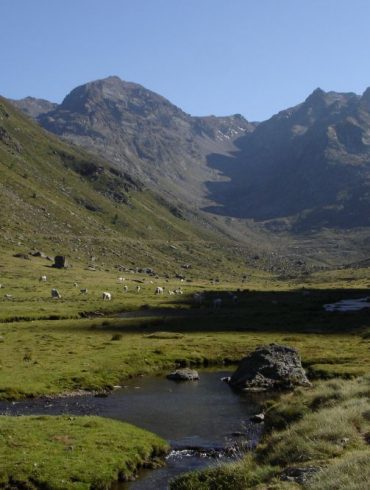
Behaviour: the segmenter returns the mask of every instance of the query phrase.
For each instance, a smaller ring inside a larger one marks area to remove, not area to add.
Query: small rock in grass
[[[262,423],[264,421],[265,417],[264,413],[258,413],[260,414],[256,414],[250,417],[250,421],[254,423]]]

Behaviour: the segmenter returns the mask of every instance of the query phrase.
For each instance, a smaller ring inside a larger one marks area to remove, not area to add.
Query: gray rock
[[[179,369],[174,371],[167,375],[167,378],[172,380],[179,381],[188,381],[197,380],[199,379],[199,375],[197,371],[187,368],[182,368],[184,369]]]
[[[241,360],[239,366],[232,376],[229,383],[232,387],[240,390],[251,391],[263,391],[279,389],[292,389],[296,386],[310,386],[310,383],[301,364],[299,355],[296,349],[287,346],[274,344],[260,347]]]
[[[295,482],[300,484],[304,484],[318,472],[322,468],[318,467],[308,466],[310,467],[288,467],[281,473],[280,478],[282,481],[286,481]]]
[[[35,251],[30,251],[29,254],[34,257],[38,257],[45,258],[46,260],[47,256],[44,252],[37,250]]]
[[[12,256],[18,258],[19,258],[27,260],[30,260],[30,256],[29,258],[28,254],[22,253],[17,253]]]
[[[264,421],[265,417],[264,413],[258,413],[260,414],[256,414],[250,417],[250,421],[254,423],[262,423]]]

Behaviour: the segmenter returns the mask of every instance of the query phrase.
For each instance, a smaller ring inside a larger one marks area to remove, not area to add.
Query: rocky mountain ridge
[[[225,176],[225,182],[210,183],[209,188],[212,198],[218,205],[208,209],[219,214],[260,221],[273,229],[283,228],[299,232],[327,227],[339,228],[368,227],[370,223],[370,88],[361,96],[351,93],[325,92],[318,88],[303,103],[279,113],[268,120],[259,124],[253,133],[245,134],[234,142],[239,149],[230,156],[212,155],[208,157],[209,164]]]
[[[112,162],[118,168],[129,172],[143,181],[170,196],[180,196],[182,201],[203,203],[205,198],[204,183],[209,180],[217,180],[219,174],[206,165],[206,155],[215,152],[226,152],[233,148],[233,140],[247,131],[253,130],[255,125],[248,122],[240,115],[225,117],[192,117],[161,96],[137,84],[123,81],[117,77],[113,76],[77,87],[68,94],[61,104],[34,116],[43,127],[59,136],[100,155]],[[36,114],[35,106],[39,105],[34,100],[22,101],[16,104],[23,110],[28,103],[28,113]]]
[[[76,144],[102,155],[119,169],[139,178],[167,197],[225,218],[252,221],[271,231],[308,232],[327,228],[348,229],[370,226],[370,88],[361,96],[351,93],[326,92],[317,88],[303,103],[280,112],[269,119],[258,124],[249,122],[240,115],[225,117],[192,117],[161,96],[137,84],[123,81],[115,76],[76,87],[59,105],[50,109],[46,106],[35,118],[44,128]],[[27,104],[29,115],[41,110],[36,100],[18,101],[19,106]]]

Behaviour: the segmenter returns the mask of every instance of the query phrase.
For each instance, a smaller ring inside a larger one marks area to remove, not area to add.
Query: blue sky
[[[13,99],[31,95],[59,102],[74,87],[88,81],[113,75],[139,83],[161,94],[187,112],[196,115],[241,113],[250,120],[263,120],[282,109],[300,102],[317,87],[327,90],[363,92],[370,83],[370,2],[366,0],[0,0],[1,24],[0,34],[1,60],[0,94]]]

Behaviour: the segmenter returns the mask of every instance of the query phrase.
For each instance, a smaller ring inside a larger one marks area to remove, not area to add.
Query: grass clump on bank
[[[229,464],[219,466],[199,472],[188,473],[181,476],[177,479],[171,482],[170,486],[171,490],[224,490],[228,489],[239,490],[251,488],[270,480],[276,473],[279,469],[270,465],[258,466],[251,454],[247,454],[242,460]]]
[[[370,475],[370,376],[366,376],[351,380],[333,380],[318,383],[314,388],[307,390],[299,389],[294,393],[283,395],[279,401],[266,410],[267,433],[254,454],[249,453],[239,461],[231,465],[225,465],[203,471],[183,475],[171,483],[171,490],[222,490],[230,488],[234,490],[243,490],[247,488],[271,488],[275,489],[292,488],[304,488],[310,490],[364,490],[368,488]],[[312,471],[309,477],[286,480],[283,476],[292,469],[301,474],[307,469]]]
[[[168,446],[163,440],[151,433],[128,424],[108,419],[92,416],[71,417],[67,416],[24,416],[20,417],[0,416],[0,488],[26,488],[30,490],[41,488],[59,490],[109,489],[113,481],[128,479],[133,476],[138,468],[144,465],[158,464],[167,452]]]

